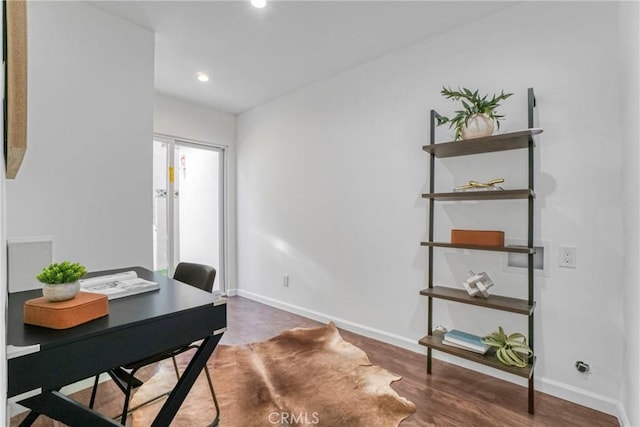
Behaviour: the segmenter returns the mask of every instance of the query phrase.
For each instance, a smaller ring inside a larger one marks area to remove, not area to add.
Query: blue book
[[[482,343],[481,337],[458,330],[454,329],[444,334],[443,344],[447,345],[451,345],[455,347],[466,349],[483,354],[489,349],[489,345]]]

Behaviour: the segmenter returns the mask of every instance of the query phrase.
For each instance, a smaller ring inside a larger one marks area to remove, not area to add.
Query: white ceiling
[[[233,113],[239,113],[278,97],[288,92],[308,85],[411,44],[509,7],[513,2],[455,1],[269,1],[264,9],[255,9],[248,0],[229,1],[88,1],[95,7],[156,32],[155,63],[155,89],[160,93]],[[210,82],[203,83],[196,80],[196,73],[201,71],[210,75]]]

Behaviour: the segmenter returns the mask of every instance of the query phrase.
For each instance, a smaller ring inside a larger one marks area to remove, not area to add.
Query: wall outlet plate
[[[560,246],[558,250],[558,266],[566,268],[576,268],[577,262],[577,248],[575,247],[564,246]]]

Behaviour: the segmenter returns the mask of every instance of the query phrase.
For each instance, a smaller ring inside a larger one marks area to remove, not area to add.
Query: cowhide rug
[[[267,341],[237,346],[220,345],[209,363],[221,410],[220,427],[262,427],[292,425],[298,426],[357,427],[387,427],[396,426],[415,411],[415,405],[397,394],[389,385],[401,379],[378,366],[374,366],[362,350],[343,340],[334,324],[322,327],[306,329],[300,328],[288,330]],[[205,375],[201,374],[171,426],[206,427],[215,418],[215,410]],[[137,390],[132,399],[132,407],[164,391],[172,388],[176,381],[171,363],[163,363],[158,373]],[[164,400],[133,411],[133,427],[148,427]]]

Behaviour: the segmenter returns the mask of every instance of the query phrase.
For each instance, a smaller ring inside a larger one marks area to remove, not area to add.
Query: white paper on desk
[[[107,295],[109,300],[159,289],[158,283],[150,281],[137,277],[136,271],[129,271],[112,275],[102,276],[80,280],[81,290],[87,292],[98,293]]]
[[[109,275],[101,276],[79,280],[81,287],[92,288],[98,287],[100,285],[108,284],[113,282],[135,278],[137,278],[137,275],[135,271],[130,271]]]

